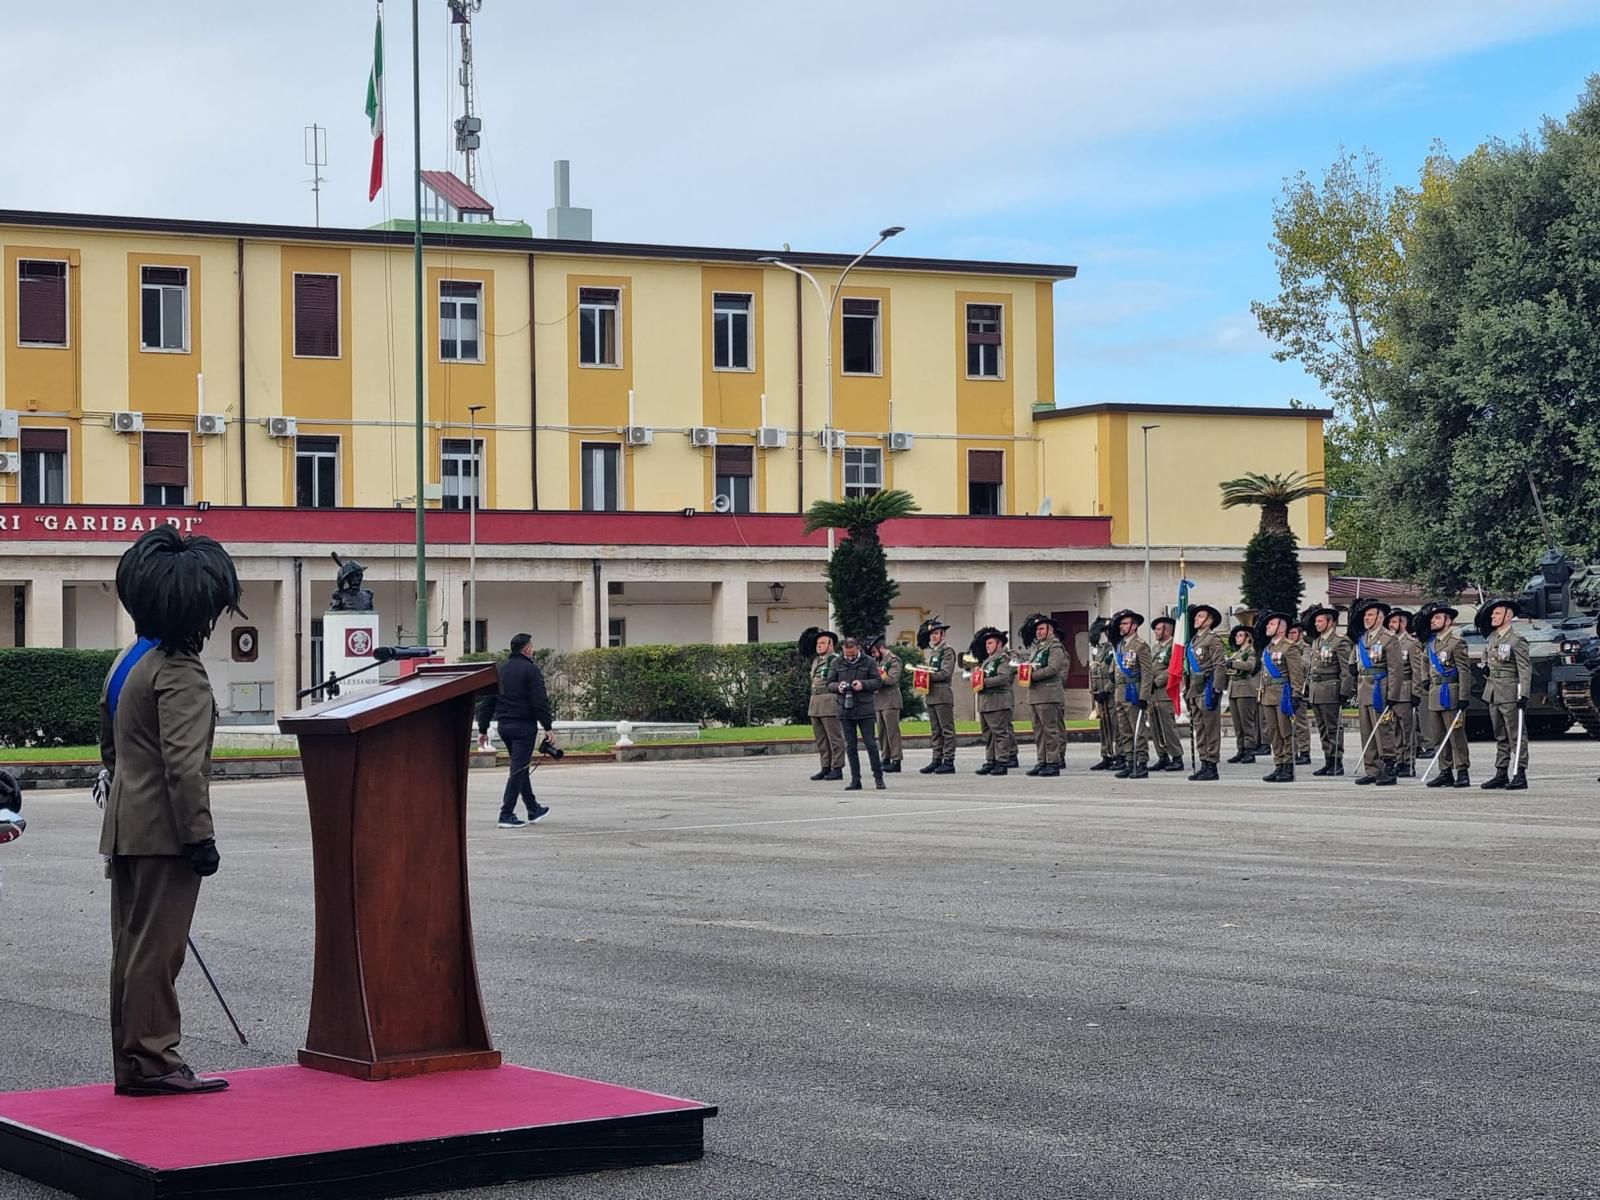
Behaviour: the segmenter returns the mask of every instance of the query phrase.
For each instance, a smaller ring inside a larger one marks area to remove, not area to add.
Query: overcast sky
[[[1489,136],[1513,137],[1570,108],[1588,70],[1600,69],[1600,3],[1571,0],[1348,0],[1313,3],[1035,0],[814,0],[810,3],[486,0],[475,24],[484,190],[505,217],[525,217],[542,233],[553,158],[573,160],[574,203],[594,208],[597,238],[854,251],[886,223],[905,224],[896,252],[1077,263],[1081,277],[1058,286],[1058,390],[1061,403],[1125,400],[1272,403],[1319,397],[1298,369],[1274,364],[1248,313],[1249,300],[1273,294],[1269,209],[1284,177],[1300,167],[1319,173],[1343,144],[1376,148],[1399,178],[1410,179],[1434,136],[1461,152]],[[11,119],[0,123],[0,207],[310,224],[312,209],[301,131],[314,120],[329,129],[322,223],[358,227],[384,219],[389,199],[366,203],[369,138],[363,107],[376,7],[347,0],[275,0],[271,3],[79,0],[75,5],[6,3],[0,13]],[[454,166],[450,120],[459,113],[454,44],[444,0],[422,0],[421,64],[424,166]],[[410,165],[410,6],[389,0],[386,30],[391,170],[403,188]],[[393,214],[409,211],[409,190],[395,192]]]

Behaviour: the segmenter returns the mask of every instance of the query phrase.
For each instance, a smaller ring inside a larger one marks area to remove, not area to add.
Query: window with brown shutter
[[[142,435],[144,496],[146,505],[181,506],[186,502],[189,465],[189,439],[186,433],[167,433],[147,432]]]
[[[1004,451],[972,450],[968,452],[968,464],[969,514],[987,516],[1002,515],[1003,506]]]
[[[20,448],[23,453],[56,453],[65,454],[68,449],[68,432],[64,429],[22,428],[20,432]]]
[[[25,428],[20,431],[21,473],[21,488],[20,501],[25,504],[63,504],[66,499],[66,469],[68,446],[68,432],[64,429]]]
[[[340,276],[328,274],[297,274],[293,276],[294,292],[294,354],[298,357],[317,357],[336,358],[340,356],[339,305]]]
[[[63,347],[67,345],[67,263],[57,261],[20,260],[18,264],[18,338],[21,345]]]
[[[723,446],[719,445],[715,449],[716,475],[721,476],[738,476],[749,477],[753,475],[753,446]]]

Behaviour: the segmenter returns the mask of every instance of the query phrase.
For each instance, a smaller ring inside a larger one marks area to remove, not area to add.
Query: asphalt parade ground
[[[956,776],[891,775],[886,793],[807,781],[810,758],[545,768],[534,779],[552,814],[531,828],[496,829],[500,773],[474,773],[469,837],[478,961],[492,1032],[508,1061],[716,1102],[702,1162],[458,1193],[464,1197],[806,1199],[1080,1197],[1086,1200],[1600,1198],[1600,871],[1600,744],[1574,737],[1535,744],[1528,792],[1355,787],[1349,778],[1263,785],[1270,763],[1224,768],[1221,783],[1190,784],[1177,772],[1129,782],[1087,772],[1094,747],[1069,746],[1069,773],[1056,779],[974,777],[978,754],[963,751]],[[305,1030],[313,940],[309,836],[300,781],[217,784],[212,793],[223,867],[203,888],[194,935],[252,1041],[241,1048],[192,963],[180,980],[189,1061],[201,1071],[292,1062]],[[99,815],[84,792],[29,793],[27,836],[0,849],[0,1091],[107,1080],[107,889],[95,851]],[[39,1199],[61,1194],[0,1173],[0,1196]],[[1493,746],[1474,743],[1475,778],[1488,778]]]

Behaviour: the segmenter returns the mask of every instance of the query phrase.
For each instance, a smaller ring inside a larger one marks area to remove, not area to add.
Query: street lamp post
[[[1152,607],[1150,514],[1149,489],[1148,444],[1148,435],[1151,430],[1160,428],[1160,424],[1145,424],[1141,426],[1143,434],[1144,515],[1144,568],[1146,597],[1145,610],[1147,620],[1151,619]]]
[[[825,413],[824,437],[827,460],[828,500],[835,500],[833,457],[835,441],[833,423],[832,321],[839,297],[847,277],[856,266],[888,239],[904,231],[904,226],[890,226],[880,231],[876,241],[852,260],[843,270],[830,292],[826,293],[817,278],[808,271],[785,262],[775,256],[765,256],[759,259],[761,263],[776,266],[806,279],[813,286],[825,315]],[[834,549],[836,532],[830,525],[827,532],[830,559]],[[834,622],[830,611],[830,625]]]
[[[466,644],[468,653],[473,652],[475,645],[475,626],[477,610],[476,537],[476,515],[480,501],[482,458],[476,433],[477,414],[488,406],[479,404],[469,406],[469,442],[472,454],[473,472],[473,486],[471,494],[469,514],[469,579],[468,610],[466,626]]]

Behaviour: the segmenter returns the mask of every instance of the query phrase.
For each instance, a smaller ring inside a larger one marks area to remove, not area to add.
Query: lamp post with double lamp
[[[469,504],[469,580],[468,609],[465,641],[468,653],[474,652],[476,646],[475,627],[477,610],[476,537],[476,516],[480,501],[480,493],[482,476],[481,467],[482,458],[476,433],[477,414],[488,406],[480,404],[469,406],[469,442],[472,457],[473,483]]]
[[[1152,605],[1150,517],[1148,451],[1148,437],[1151,430],[1160,428],[1160,424],[1145,424],[1141,426],[1143,437],[1144,512],[1144,569],[1146,594],[1145,609],[1147,616],[1153,612]]]
[[[876,241],[852,260],[843,270],[831,290],[827,293],[815,276],[803,269],[785,262],[775,256],[764,256],[757,260],[761,263],[776,266],[808,280],[813,287],[825,315],[825,408],[824,444],[827,455],[828,501],[835,500],[833,457],[835,445],[833,418],[832,322],[842,288],[850,272],[863,260],[887,240],[903,232],[905,227],[891,226],[880,231]],[[830,526],[828,530],[828,550],[831,557],[835,544],[835,530]]]

